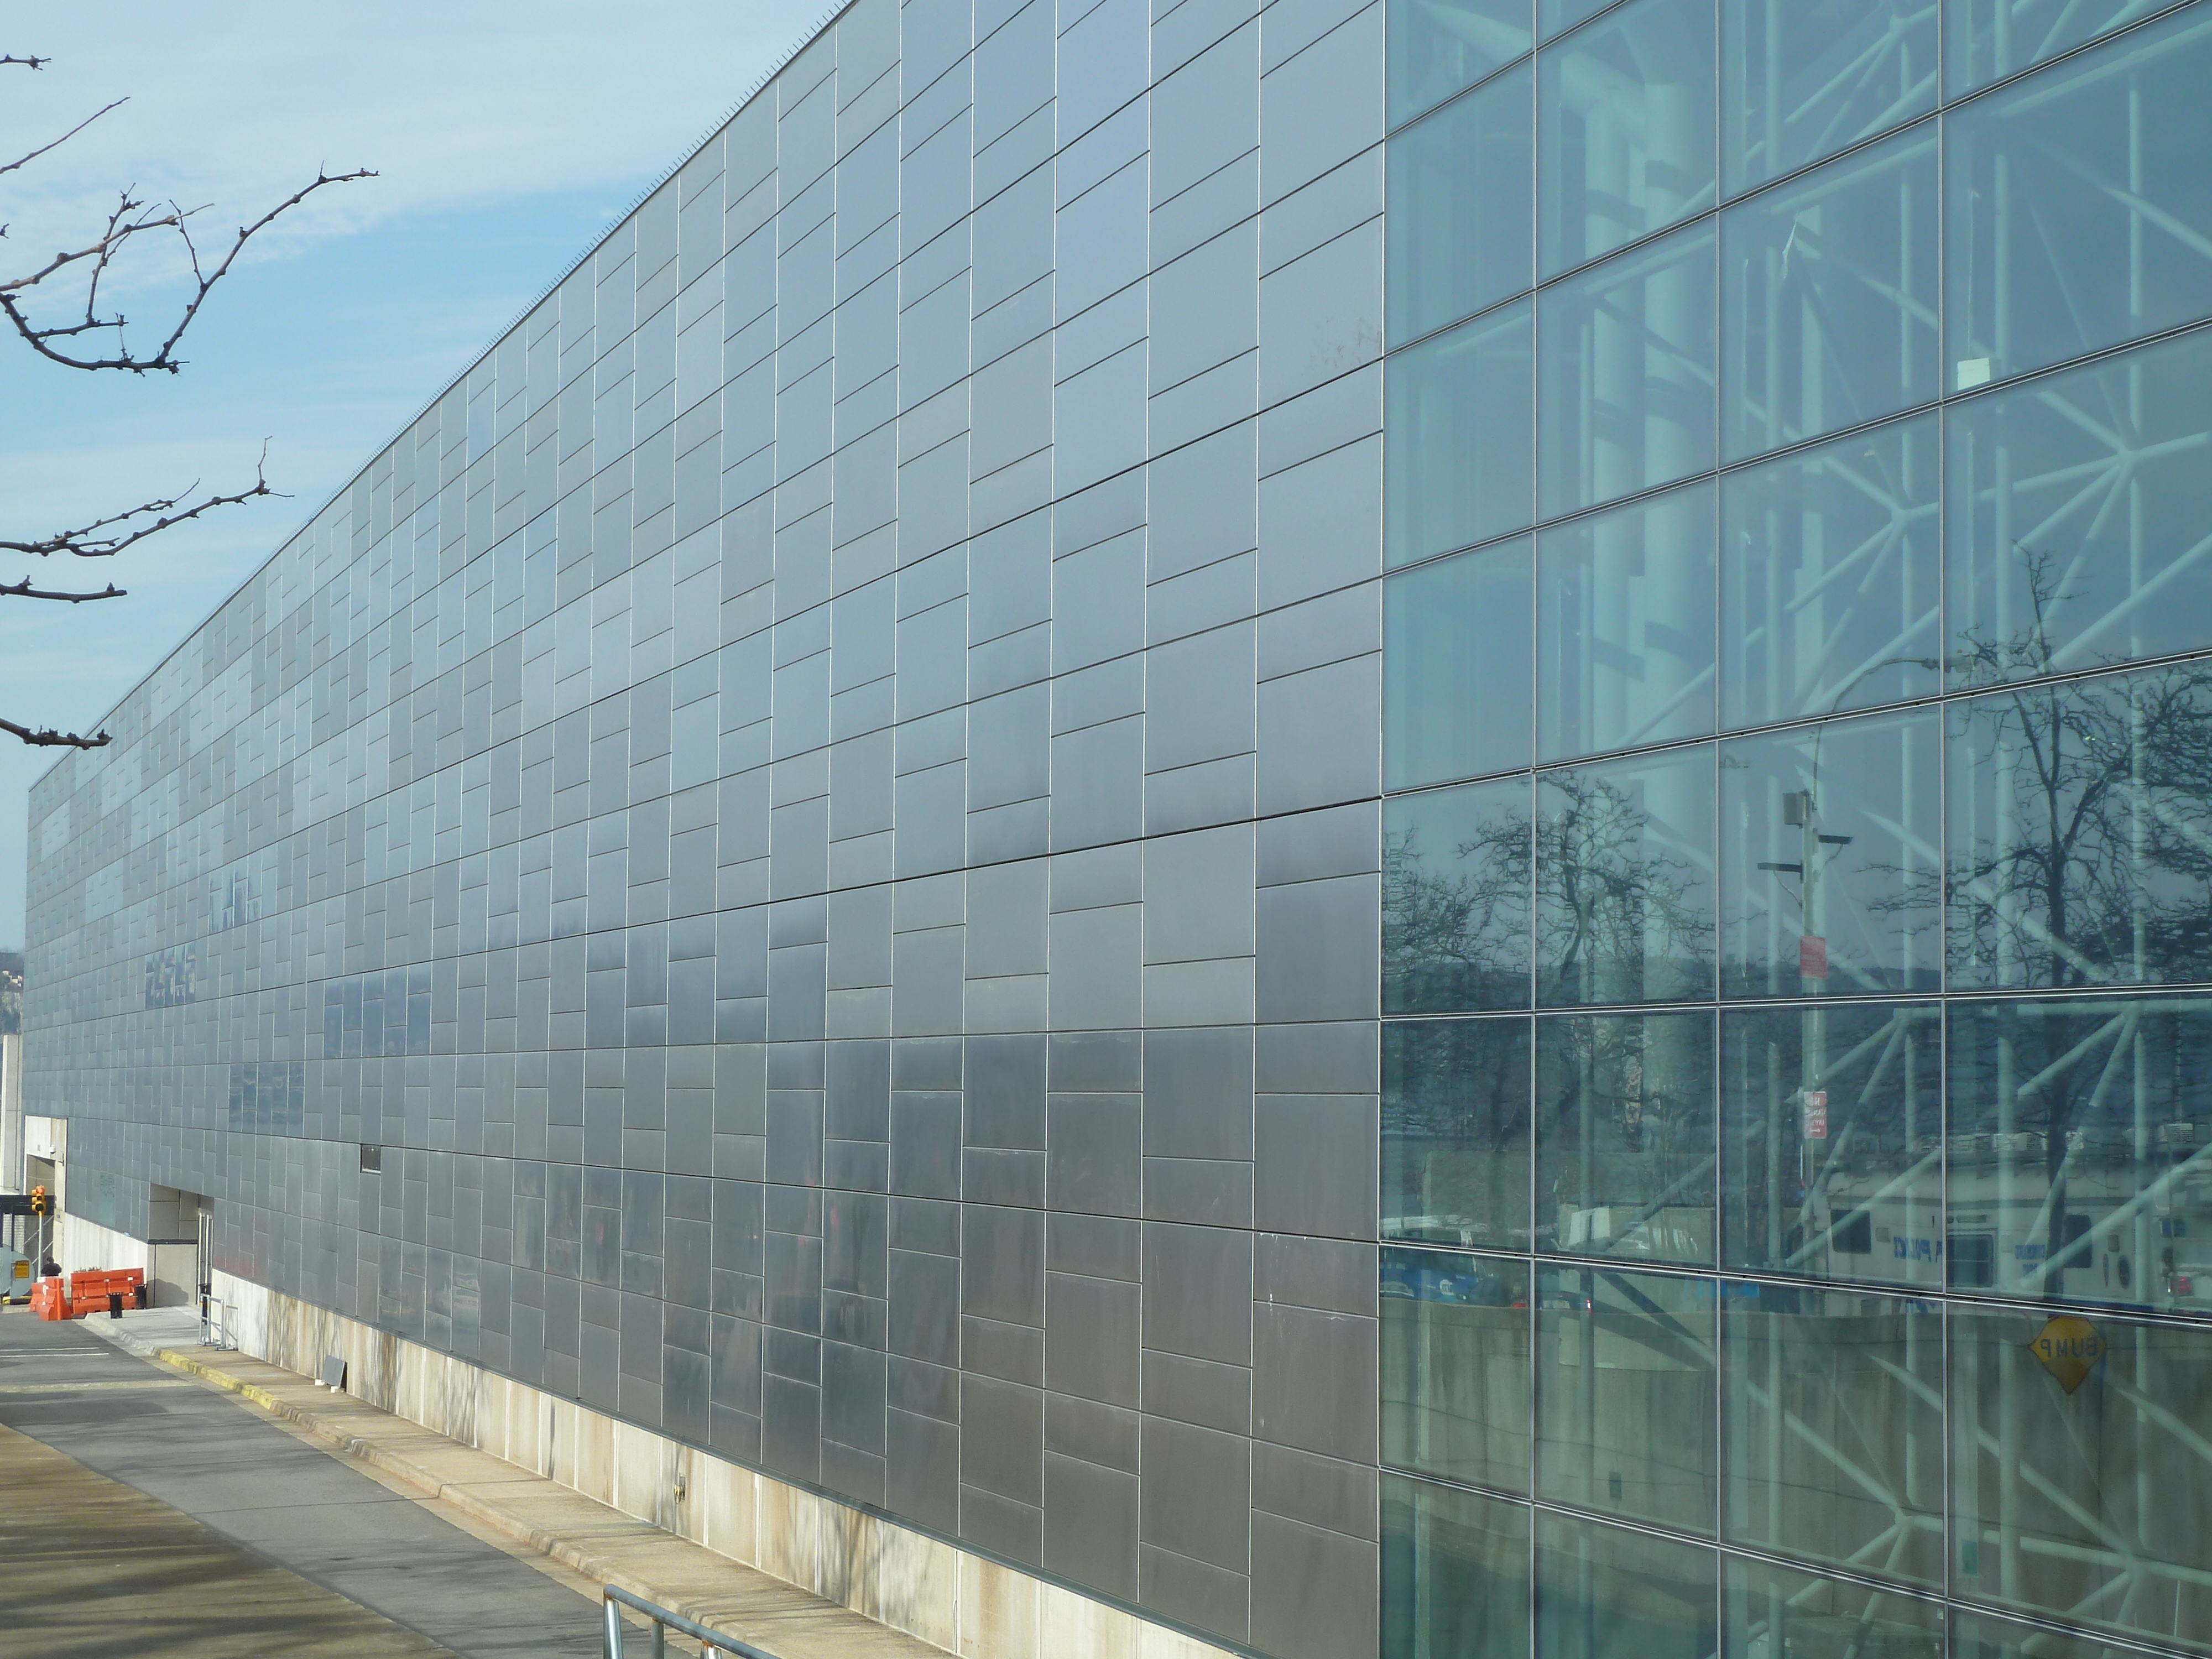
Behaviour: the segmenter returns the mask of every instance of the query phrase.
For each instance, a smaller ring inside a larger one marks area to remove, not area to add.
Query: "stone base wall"
[[[214,1282],[231,1339],[244,1353],[313,1377],[328,1354],[345,1358],[348,1392],[398,1416],[501,1458],[735,1560],[969,1659],[1231,1659],[1226,1651],[942,1540],[791,1485],[221,1271]]]

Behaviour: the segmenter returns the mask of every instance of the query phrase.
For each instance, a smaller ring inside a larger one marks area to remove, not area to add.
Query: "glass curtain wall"
[[[1384,1659],[2212,1654],[2212,3],[2069,0],[1389,0],[1381,1340]]]

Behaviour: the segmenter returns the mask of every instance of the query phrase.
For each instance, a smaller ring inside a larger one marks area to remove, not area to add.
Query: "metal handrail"
[[[610,1583],[603,1587],[603,1659],[623,1659],[623,1636],[619,1607],[628,1607],[652,1620],[651,1649],[652,1659],[663,1659],[666,1652],[665,1631],[672,1629],[702,1644],[702,1659],[712,1659],[716,1653],[733,1656],[735,1659],[773,1659],[776,1656],[739,1639],[712,1630],[684,1616],[634,1595]]]

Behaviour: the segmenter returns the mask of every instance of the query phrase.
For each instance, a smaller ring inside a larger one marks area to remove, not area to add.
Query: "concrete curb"
[[[335,1447],[586,1577],[618,1587],[709,1627],[723,1631],[717,1608],[644,1578],[599,1549],[564,1534],[550,1532],[487,1495],[485,1488],[503,1484],[497,1480],[463,1483],[446,1480],[402,1453],[361,1435],[270,1390],[185,1352],[163,1347],[154,1357],[170,1367],[238,1395]],[[607,1523],[652,1534],[660,1530],[617,1510],[606,1510]],[[428,1431],[406,1423],[402,1432],[443,1440]],[[514,1480],[535,1484],[542,1479],[517,1468]],[[493,1455],[446,1440],[447,1445],[489,1459]],[[697,1548],[672,1534],[660,1534],[671,1542]],[[378,1409],[349,1396],[349,1403],[359,1410]],[[586,1502],[596,1502],[563,1488],[564,1495]],[[886,1638],[899,1639],[899,1633],[883,1626]],[[732,1572],[752,1571],[732,1561]],[[756,1640],[726,1631],[732,1639]]]

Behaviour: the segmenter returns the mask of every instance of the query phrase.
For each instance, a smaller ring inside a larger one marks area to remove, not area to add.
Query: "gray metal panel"
[[[1378,1133],[1376,1099],[1370,1095],[1293,1094],[1259,1096],[1256,1100],[1253,1218],[1266,1231],[1367,1239],[1375,1237],[1376,1148]]]
[[[1376,1545],[1262,1512],[1253,1515],[1251,1569],[1252,1642],[1262,1650],[1288,1659],[1366,1659],[1377,1652],[1378,1629],[1370,1613],[1378,1596],[1379,1562]]]
[[[1379,143],[1382,136],[1383,5],[1373,3],[1288,58],[1276,58],[1272,49],[1261,83],[1262,198],[1272,204]]]
[[[1144,959],[1146,963],[1205,961],[1251,954],[1254,948],[1253,831],[1248,825],[1152,839],[1146,843],[1144,889],[1146,930]]]
[[[1370,1018],[1379,1012],[1377,979],[1370,967],[1378,956],[1379,878],[1372,876],[1355,875],[1263,888],[1258,893],[1256,915],[1261,969],[1258,984],[1258,1018],[1267,1024]]]
[[[1152,94],[1153,159],[1152,188],[1154,203],[1165,202],[1257,145],[1259,124],[1258,27],[1248,23],[1165,74],[1156,43],[1154,72],[1158,76]]]
[[[1144,1341],[1146,1347],[1231,1364],[1248,1364],[1251,1358],[1252,1235],[1240,1231],[1147,1222],[1144,1232],[1145,1268]]]
[[[1042,1504],[1042,1398],[1035,1390],[983,1377],[964,1378],[962,1389],[962,1484],[1034,1507]]]
[[[1376,1397],[1375,1327],[1369,1319],[1261,1302],[1254,1310],[1255,1431],[1270,1442],[1346,1460],[1371,1462],[1375,1457],[1374,1418],[1361,1404]]]
[[[1249,1443],[1241,1437],[1149,1417],[1143,1425],[1145,1488],[1141,1535],[1144,1541],[1231,1572],[1243,1571],[1249,1547],[1249,1521],[1245,1496],[1249,1482]]]
[[[1136,1551],[1140,1484],[1136,1475],[1048,1452],[1044,1460],[1044,1514],[1041,1563],[1046,1569],[1133,1601],[1137,1593]]]
[[[1048,1204],[1055,1211],[1133,1216],[1139,1213],[1142,1200],[1142,1096],[1069,1094],[1053,1096],[1048,1109]]]
[[[974,1203],[963,1206],[963,1310],[991,1318],[1042,1326],[1044,1315],[1044,1217],[1042,1211],[1000,1207]]]
[[[1048,1279],[1050,1322],[1047,1327],[1045,1383],[1060,1393],[1106,1404],[1133,1407],[1139,1402],[1139,1332],[1140,1287],[1132,1283],[1055,1273]]]
[[[1377,1535],[1377,1475],[1373,1467],[1339,1462],[1260,1441],[1254,1446],[1253,1509],[1350,1536],[1372,1540]]]
[[[141,1227],[151,1181],[214,1194],[224,1259],[274,1287],[1235,1642],[1273,1632],[1251,1588],[1297,1571],[1356,1598],[1358,1568],[1285,1524],[1369,1540],[1356,1462],[1251,1445],[1255,1423],[1323,1438],[1253,1334],[1256,1303],[1352,1323],[1373,1316],[1380,608],[1380,13],[1329,0],[1196,0],[1173,8],[860,0],[117,711],[115,749],[70,760],[40,791],[33,829],[34,984],[126,987],[99,1015],[147,1054],[119,1094],[76,1091],[73,1154],[117,1186],[103,1224]],[[34,1079],[104,1065],[92,1028],[35,1013]],[[198,951],[187,1001],[143,1007],[147,952]],[[179,877],[145,860],[180,834],[206,866]],[[355,1141],[386,1146],[382,1178],[355,1169]]]

